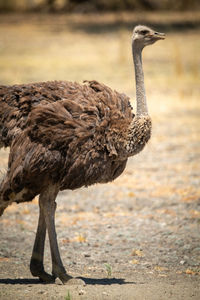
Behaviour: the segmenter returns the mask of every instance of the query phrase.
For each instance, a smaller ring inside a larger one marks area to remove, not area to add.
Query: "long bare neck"
[[[132,46],[132,50],[134,65],[135,71],[136,89],[136,93],[137,111],[137,115],[139,116],[144,115],[148,115],[148,112],[146,98],[144,82],[144,76],[142,62],[142,48],[136,47],[133,41]]]

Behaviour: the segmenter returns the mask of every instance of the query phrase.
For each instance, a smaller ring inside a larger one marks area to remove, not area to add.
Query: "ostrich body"
[[[40,211],[37,231],[30,264],[30,269],[33,276],[38,276],[42,281],[51,282],[58,276],[63,283],[69,282],[71,278],[66,272],[61,260],[58,247],[54,220],[56,207],[55,199],[60,190],[69,189],[75,189],[97,183],[105,183],[113,180],[119,176],[125,168],[128,157],[135,155],[142,150],[149,139],[151,134],[151,120],[148,114],[145,93],[141,54],[144,46],[151,44],[160,39],[164,39],[164,34],[158,33],[148,27],[139,25],[133,30],[132,47],[135,70],[136,88],[137,112],[134,116],[128,97],[113,90],[106,86],[95,81],[86,82],[82,85],[64,81],[56,81],[23,85],[5,86],[0,86],[0,108],[1,112],[0,119],[0,146],[10,147],[8,170],[1,184],[0,191],[0,213],[2,214],[5,208],[13,202],[31,201],[38,194]],[[48,231],[52,261],[52,275],[47,274],[44,269],[43,262],[46,231]]]

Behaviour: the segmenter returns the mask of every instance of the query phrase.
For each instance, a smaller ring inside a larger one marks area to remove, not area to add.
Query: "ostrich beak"
[[[161,40],[165,39],[165,33],[155,32],[154,31],[153,37],[157,40],[161,39]]]

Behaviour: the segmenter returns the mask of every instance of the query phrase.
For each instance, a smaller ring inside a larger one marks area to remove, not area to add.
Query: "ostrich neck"
[[[135,45],[133,40],[132,48],[135,71],[136,89],[136,94],[137,110],[136,117],[133,118],[131,123],[128,129],[128,136],[126,140],[126,146],[125,144],[126,153],[128,157],[136,154],[140,152],[148,141],[150,137],[151,133],[151,120],[148,114],[145,91],[144,82],[144,77],[142,63],[142,48]]]
[[[145,90],[144,81],[144,76],[142,62],[142,48],[138,47],[135,46],[133,41],[132,48],[133,58],[135,71],[136,89],[136,93],[137,111],[137,115],[139,116],[144,115],[148,115],[148,111],[147,107]]]

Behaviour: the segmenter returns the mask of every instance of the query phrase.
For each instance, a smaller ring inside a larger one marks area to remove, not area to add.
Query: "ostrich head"
[[[142,25],[139,25],[134,28],[133,33],[132,39],[133,45],[139,48],[143,48],[148,45],[150,45],[161,39],[165,39],[165,35],[166,34],[157,32],[150,28],[146,26]]]

